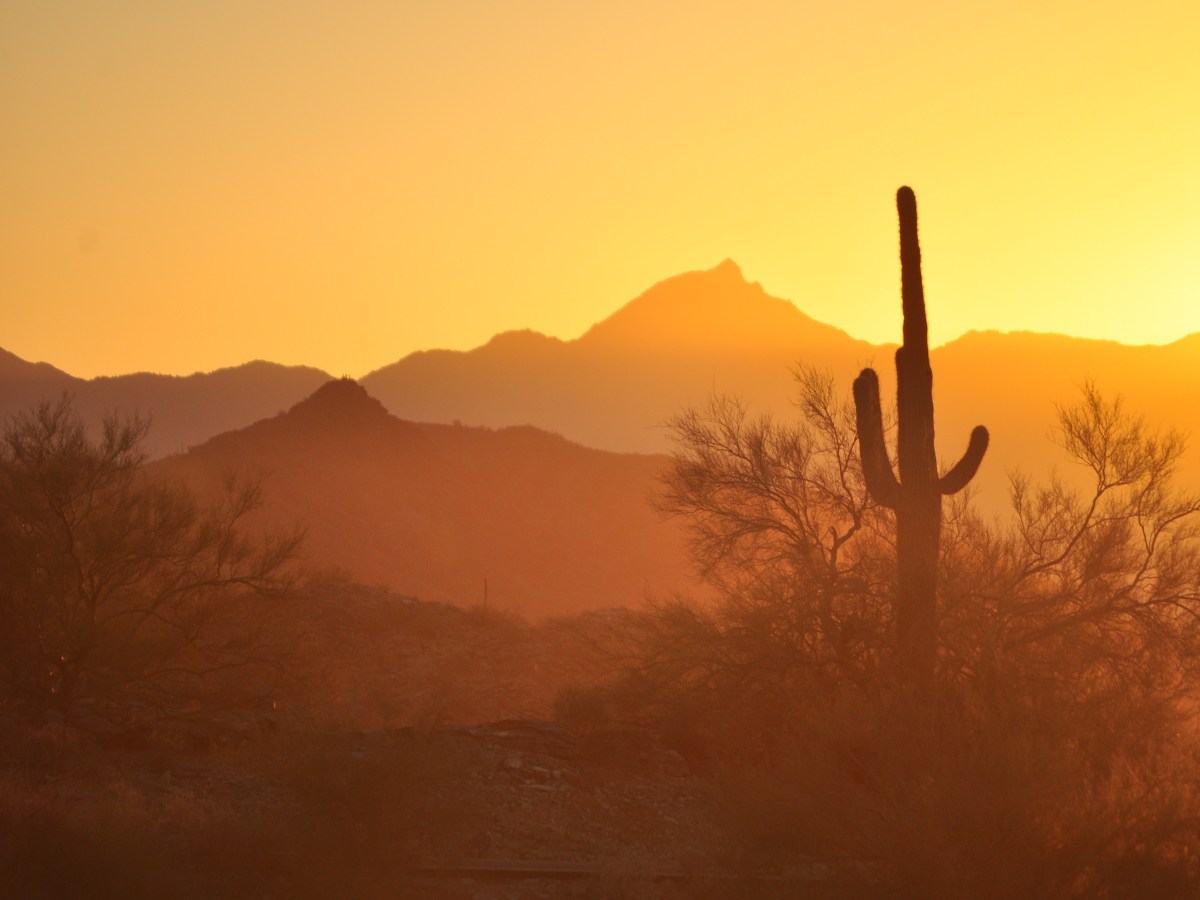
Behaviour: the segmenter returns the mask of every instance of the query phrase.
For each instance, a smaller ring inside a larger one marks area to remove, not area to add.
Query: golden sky
[[[264,358],[358,376],[420,348],[476,346],[497,331],[525,327],[572,338],[660,279],[734,258],[748,277],[812,315],[871,341],[898,340],[900,322],[894,189],[911,183],[920,205],[932,340],[940,344],[970,329],[1027,329],[1159,344],[1200,329],[1200,5],[1191,2],[812,2],[669,0],[399,0],[392,2],[289,0],[4,0],[0,5],[0,347],[83,376],[142,370],[183,373]]]

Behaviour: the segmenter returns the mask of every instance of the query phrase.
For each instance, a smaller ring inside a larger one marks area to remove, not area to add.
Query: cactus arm
[[[984,426],[976,426],[970,436],[968,448],[959,462],[938,480],[938,487],[942,495],[950,495],[961,491],[976,474],[989,443],[989,434]]]
[[[856,411],[856,420],[864,478],[871,497],[882,506],[895,509],[899,501],[900,486],[893,471],[884,440],[878,378],[873,369],[865,368],[852,385]]]

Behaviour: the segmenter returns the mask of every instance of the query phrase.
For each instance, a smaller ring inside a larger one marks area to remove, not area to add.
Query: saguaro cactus
[[[933,675],[936,652],[936,580],[942,515],[941,497],[963,490],[977,471],[988,444],[988,431],[980,425],[973,430],[966,453],[954,467],[939,477],[934,444],[932,380],[918,238],[915,194],[909,187],[901,187],[897,193],[900,234],[902,281],[903,343],[896,353],[898,428],[897,448],[899,479],[894,472],[884,440],[878,378],[874,369],[864,369],[853,385],[861,457],[868,491],[877,503],[896,511],[898,582],[894,611],[899,657],[910,676],[923,683]]]

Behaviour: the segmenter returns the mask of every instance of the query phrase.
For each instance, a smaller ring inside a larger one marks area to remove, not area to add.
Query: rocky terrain
[[[695,896],[700,884],[719,884],[720,839],[712,784],[651,732],[614,723],[565,726],[554,721],[555,698],[565,689],[602,678],[614,663],[603,651],[603,636],[619,611],[531,625],[510,615],[425,603],[357,585],[319,584],[281,605],[257,611],[293,653],[294,677],[280,679],[272,702],[255,709],[155,721],[152,728],[49,713],[34,723],[6,715],[0,754],[0,822],[13,839],[0,853],[0,870],[21,896],[68,897],[86,882],[95,896],[255,897],[402,896],[465,898],[632,896]]]

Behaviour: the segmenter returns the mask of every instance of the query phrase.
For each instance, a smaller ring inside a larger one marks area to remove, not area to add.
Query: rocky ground
[[[157,729],[94,728],[53,715],[32,723],[6,719],[0,739],[0,830],[16,836],[0,853],[0,872],[21,896],[87,896],[276,897],[393,897],[502,898],[699,896],[703,885],[720,884],[722,858],[713,787],[648,731],[611,725],[569,728],[552,721],[556,693],[604,674],[597,638],[615,613],[578,621],[532,625],[494,611],[465,611],[345,585],[310,599],[279,633],[307,664],[270,711]]]
[[[133,842],[174,859],[181,879],[205,896],[214,880],[194,855],[215,833],[236,844],[238,828],[257,823],[249,885],[232,872],[215,879],[224,896],[291,897],[294,874],[313,864],[313,852],[328,856],[318,875],[335,884],[340,866],[373,867],[369,888],[350,896],[377,896],[376,883],[390,884],[403,896],[485,898],[621,896],[655,897],[692,896],[681,887],[714,872],[714,852],[719,845],[711,787],[647,732],[630,731],[581,736],[545,721],[511,720],[488,724],[375,730],[311,736],[283,733],[236,748],[202,752],[61,747],[61,735],[26,734],[22,765],[11,759],[0,776],[6,826],[22,834],[15,849],[30,858],[3,860],[30,884],[49,877],[44,896],[73,896],[78,885],[67,872],[49,872],[65,855],[81,880],[95,885],[108,879],[123,890],[94,896],[138,896],[137,879],[107,866],[137,865]],[[85,856],[108,855],[110,862],[97,868],[95,859],[72,859],[82,835],[107,821],[117,829],[106,835],[84,834]],[[217,866],[231,848],[212,849]],[[157,838],[138,837],[142,829],[155,831]]]
[[[436,887],[444,895],[478,898],[595,896],[598,889],[633,891],[639,896],[674,896],[681,876],[699,877],[714,870],[710,859],[719,839],[713,823],[713,800],[710,786],[690,773],[685,761],[644,732],[614,732],[604,735],[576,736],[549,722],[509,721],[447,730],[440,736],[471,763],[439,788],[446,805],[471,811],[453,833],[427,846],[422,863],[431,867],[420,879],[431,890]]]

